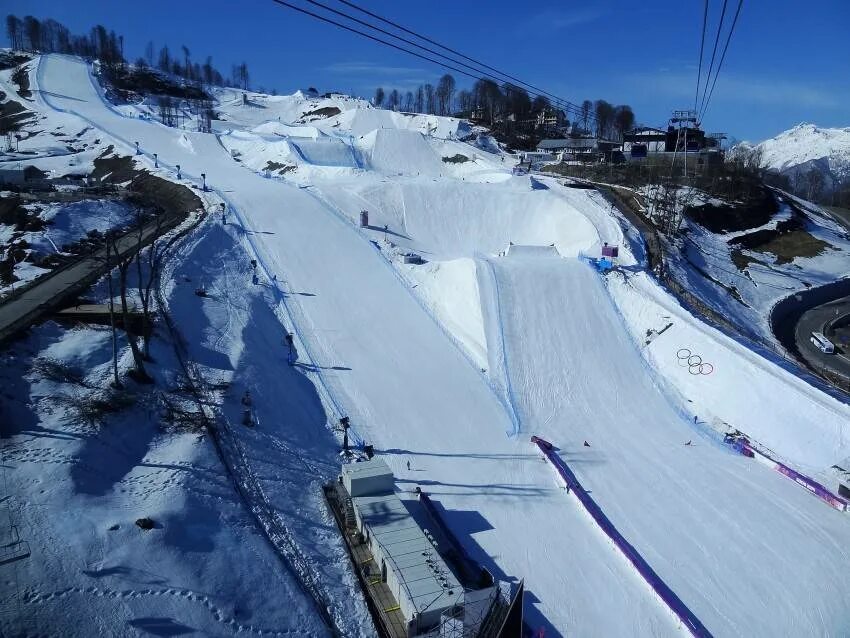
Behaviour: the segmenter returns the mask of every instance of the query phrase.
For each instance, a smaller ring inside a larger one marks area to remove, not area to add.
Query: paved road
[[[850,297],[844,297],[811,309],[804,313],[798,322],[795,331],[795,339],[798,350],[810,365],[818,369],[824,369],[850,379],[850,357],[848,352],[832,354],[825,354],[813,345],[810,340],[811,333],[816,331],[826,333],[825,324],[839,317],[850,313]]]
[[[79,293],[94,282],[107,271],[105,260],[105,247],[81,259],[42,278],[21,294],[11,298],[0,305],[0,343],[32,324],[43,314],[53,310],[69,298]],[[130,231],[118,240],[118,250],[122,257],[129,254],[135,249],[138,240],[135,231]],[[142,241],[145,246],[154,238],[157,232],[156,223],[150,223],[143,230]],[[167,218],[158,231],[164,232],[176,226],[185,216],[174,215]]]

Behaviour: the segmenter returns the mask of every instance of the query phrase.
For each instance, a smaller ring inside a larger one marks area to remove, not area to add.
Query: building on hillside
[[[380,633],[393,638],[410,638],[421,636],[431,638],[462,638],[480,636],[508,637],[519,636],[521,624],[522,588],[512,594],[508,583],[496,583],[485,569],[480,571],[489,578],[476,581],[473,586],[464,586],[449,566],[441,553],[453,548],[454,544],[439,532],[445,525],[437,522],[432,532],[419,526],[395,491],[395,478],[387,463],[378,457],[365,461],[343,464],[337,483],[325,485],[325,494],[344,537]]]
[[[661,152],[665,151],[667,140],[667,132],[661,129],[650,127],[638,127],[624,134],[624,140],[623,151],[634,156],[641,156],[641,152]],[[632,153],[634,147],[636,152]]]
[[[553,153],[558,161],[589,163],[616,160],[616,155],[621,145],[619,142],[597,138],[579,137],[577,138],[555,139],[543,139],[537,146],[537,151]]]
[[[30,184],[41,184],[45,181],[46,173],[34,166],[30,165],[23,168],[0,169],[0,184],[16,186],[24,186]]]

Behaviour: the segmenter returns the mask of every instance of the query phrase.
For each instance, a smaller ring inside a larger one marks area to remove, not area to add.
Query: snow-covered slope
[[[848,408],[718,335],[674,304],[634,260],[622,230],[597,193],[567,189],[553,179],[514,177],[501,156],[458,141],[454,122],[418,118],[354,105],[346,107],[251,95],[246,105],[237,93],[225,107],[228,127],[215,136],[163,127],[104,104],[82,61],[50,55],[38,65],[39,107],[84,120],[128,154],[139,139],[146,166],[156,151],[163,172],[180,163],[183,180],[198,185],[201,172],[229,208],[227,226],[215,215],[199,230],[194,247],[178,256],[169,294],[174,310],[184,320],[188,353],[221,392],[222,413],[238,419],[242,390],[250,388],[260,425],[238,433],[259,483],[313,570],[347,636],[361,633],[358,599],[341,596],[347,564],[338,555],[339,540],[317,511],[313,479],[292,482],[299,464],[333,479],[328,422],[349,415],[356,440],[367,440],[394,469],[405,499],[417,484],[433,495],[469,553],[502,580],[526,578],[526,619],[548,635],[675,636],[683,631],[558,484],[527,439],[532,432],[550,436],[608,516],[716,635],[840,635],[850,614],[850,564],[844,515],[823,505],[796,484],[726,449],[700,420],[714,415],[776,447],[790,460],[822,467],[846,455]],[[605,281],[577,259],[584,254],[597,254],[602,241],[621,245],[623,272]],[[675,352],[685,346],[717,365],[713,374],[695,379],[676,367]],[[675,324],[647,348],[636,347],[662,318]],[[200,302],[184,278],[204,277],[211,295]],[[298,365],[286,366],[284,337],[293,331]],[[422,254],[428,266],[402,264],[399,256],[411,250]],[[248,258],[256,259],[257,284],[252,286]],[[360,210],[369,210],[369,226],[358,228]]]
[[[802,123],[794,127],[756,145],[745,142],[736,147],[739,151],[746,152],[754,149],[762,153],[762,167],[791,176],[801,172],[806,172],[813,168],[824,174],[827,191],[832,188],[832,178],[842,180],[850,176],[850,127],[840,128],[822,128],[812,124]]]

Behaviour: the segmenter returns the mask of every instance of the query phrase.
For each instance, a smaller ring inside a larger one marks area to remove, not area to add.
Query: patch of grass
[[[750,255],[745,254],[741,249],[733,249],[731,252],[731,259],[735,266],[742,272],[748,268],[751,263],[761,264],[764,263]]]
[[[795,230],[778,236],[759,247],[757,251],[775,254],[777,266],[790,263],[799,257],[805,258],[818,256],[828,249],[835,249],[832,245],[825,241],[817,238],[803,230]]]
[[[466,156],[461,154],[455,154],[454,156],[449,157],[445,156],[441,158],[444,163],[460,164],[471,160]]]

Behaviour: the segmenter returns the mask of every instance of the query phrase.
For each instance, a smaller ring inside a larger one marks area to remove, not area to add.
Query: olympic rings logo
[[[677,351],[677,357],[680,366],[687,367],[690,374],[695,375],[701,375],[706,376],[712,374],[714,370],[714,365],[708,362],[704,362],[701,356],[697,354],[693,354],[691,350],[686,348],[682,348]]]

